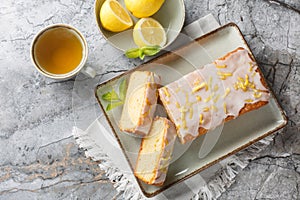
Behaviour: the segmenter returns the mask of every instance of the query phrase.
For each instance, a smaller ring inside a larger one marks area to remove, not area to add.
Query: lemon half
[[[143,18],[138,21],[134,27],[133,32],[133,38],[135,43],[140,47],[147,46],[158,45],[162,47],[165,45],[167,40],[165,31],[161,24],[159,22],[152,18]]]
[[[138,18],[143,18],[148,17],[156,13],[160,8],[164,2],[166,0],[125,0],[125,4],[127,9],[132,12],[133,15]]]
[[[117,0],[106,0],[103,4],[100,10],[100,20],[103,27],[107,30],[114,32],[120,32],[125,30],[129,28],[133,25],[133,21],[128,13]]]

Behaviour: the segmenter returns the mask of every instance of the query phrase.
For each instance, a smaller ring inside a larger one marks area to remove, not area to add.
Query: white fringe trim
[[[238,173],[248,165],[250,161],[257,157],[261,151],[265,149],[273,140],[276,135],[273,134],[261,140],[250,146],[244,150],[240,151],[238,154],[231,156],[220,162],[223,166],[209,182],[206,185],[199,189],[199,192],[191,199],[196,200],[200,199],[203,200],[214,200],[221,196],[222,193],[234,183],[234,179]]]
[[[198,193],[197,193],[190,199],[197,200],[214,200],[221,196],[222,193],[234,183],[234,179],[239,172],[247,166],[250,161],[257,157],[259,153],[263,150],[273,141],[274,134],[261,140],[235,155],[231,156],[220,162],[221,168],[206,184],[199,189]],[[118,168],[95,142],[83,131],[75,127],[72,130],[74,137],[80,148],[85,149],[85,155],[91,158],[96,161],[102,161],[99,165],[100,168],[106,172],[106,176],[110,179],[118,193],[116,195],[121,195],[125,199],[129,199],[136,200],[145,199],[143,195],[136,189],[129,179],[125,175],[120,172]]]
[[[137,200],[141,200],[145,199],[140,193],[128,179],[125,175],[121,173],[111,160],[103,151],[94,141],[87,133],[75,127],[74,126],[72,132],[77,144],[79,145],[79,147],[85,150],[85,154],[88,158],[89,157],[95,161],[102,161],[99,165],[100,169],[102,169],[113,184],[113,185],[117,192],[116,196],[121,195],[125,199]]]

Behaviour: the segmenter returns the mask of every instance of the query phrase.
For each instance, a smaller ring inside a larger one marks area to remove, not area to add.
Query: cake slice
[[[152,122],[156,106],[158,94],[157,93],[157,86],[160,82],[160,78],[152,72],[148,71],[135,71],[130,75],[125,101],[123,108],[119,125],[120,130],[123,131],[136,134],[143,136],[147,135],[150,129]]]
[[[176,137],[176,131],[175,127],[173,123],[167,119],[162,117],[156,117],[154,120],[148,136],[142,139],[141,145],[134,173],[136,177],[148,184],[157,185],[162,185],[165,180],[167,172],[173,149],[174,144]]]
[[[209,130],[212,130],[224,122],[236,118],[242,114],[259,108],[268,103],[270,95],[265,82],[257,65],[247,50],[241,47],[216,60],[212,63],[204,66],[186,75],[180,79],[165,86],[159,89],[159,96],[167,112],[169,117],[175,125],[177,130],[177,134],[182,144],[194,139],[200,135],[205,133]]]

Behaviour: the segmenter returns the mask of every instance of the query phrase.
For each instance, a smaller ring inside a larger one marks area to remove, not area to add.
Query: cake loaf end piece
[[[156,107],[158,94],[157,91],[157,86],[160,82],[160,78],[152,72],[148,71],[134,71],[130,76],[124,104],[119,125],[120,130],[123,131],[136,134],[142,136],[147,135],[150,129],[153,119],[154,112]]]
[[[176,136],[176,131],[175,127],[173,123],[167,119],[162,117],[156,117],[153,122],[151,129],[148,136],[142,139],[142,141],[136,165],[134,173],[139,179],[148,184],[157,185],[161,185],[165,182],[167,172],[173,149]]]

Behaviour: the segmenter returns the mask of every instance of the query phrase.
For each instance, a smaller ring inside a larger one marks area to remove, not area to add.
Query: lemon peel
[[[124,0],[126,7],[135,17],[139,18],[143,18],[151,16],[157,12],[161,7],[163,4],[165,0]]]

